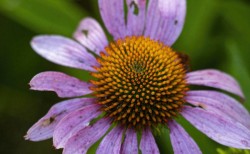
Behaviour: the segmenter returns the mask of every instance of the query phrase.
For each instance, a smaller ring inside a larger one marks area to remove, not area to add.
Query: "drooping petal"
[[[88,149],[105,134],[109,128],[111,124],[109,120],[104,118],[102,118],[102,119],[96,122],[93,126],[89,126],[81,130],[75,135],[69,139],[65,146],[64,151],[63,149],[63,154],[83,154],[87,153]]]
[[[138,154],[138,147],[137,136],[136,131],[132,129],[128,129],[126,132],[126,134],[124,142],[122,145],[122,147],[121,154]]]
[[[81,130],[88,126],[90,121],[95,118],[100,114],[100,111],[98,111],[99,107],[98,105],[91,105],[84,107],[76,111],[72,112],[65,117],[59,122],[54,131],[53,138],[53,142],[55,147],[58,148],[63,148],[68,140],[73,136],[76,134]]]
[[[121,127],[116,127],[114,128],[104,137],[99,146],[96,152],[96,154],[119,154],[121,149],[121,144],[122,140],[123,130]]]
[[[108,44],[108,42],[104,32],[102,28],[98,22],[95,19],[91,18],[84,18],[80,23],[75,33],[74,34],[74,38],[87,48],[92,51],[96,53],[98,55],[103,51],[104,53],[104,49]]]
[[[151,129],[147,129],[143,130],[141,139],[140,144],[140,150],[141,150],[143,154],[160,154],[160,153],[154,138],[150,130]]]
[[[242,106],[243,105],[231,97],[222,93],[214,91],[202,90],[204,91],[191,91],[187,92],[186,101],[196,106],[199,106],[210,112],[222,115],[223,116],[229,117],[239,122],[240,122],[247,127],[250,128],[250,115],[246,109]]]
[[[143,32],[145,28],[146,10],[146,0],[126,0],[127,4],[128,11],[127,18],[127,31],[128,35],[133,36],[131,35],[139,36],[143,35]]]
[[[199,85],[212,87],[221,89],[232,93],[238,95],[243,98],[244,98],[244,96],[239,85],[235,79],[229,75],[220,71],[212,69],[205,69],[207,70],[202,70],[191,72],[187,74],[187,83],[193,85]]]
[[[32,90],[47,91],[52,91],[56,92],[59,97],[74,97],[81,96],[92,93],[92,91],[88,88],[92,85],[89,83],[88,83],[81,81],[78,79],[65,74],[60,72],[42,72],[33,77],[29,84],[30,84]]]
[[[173,148],[175,154],[202,154],[198,146],[195,142],[188,134],[179,124],[174,121],[169,121],[168,124],[170,131],[170,137]]]
[[[217,142],[224,145],[236,148],[246,149],[250,149],[250,130],[240,123],[229,118],[226,118],[220,115],[209,112],[203,109],[197,107],[193,107],[185,106],[182,111],[181,113],[192,125],[212,139]]]
[[[39,141],[47,139],[52,137],[54,130],[56,126],[62,118],[63,118],[68,114],[71,112],[76,110],[84,106],[92,104],[95,102],[95,99],[91,98],[75,98],[77,99],[73,99],[60,102],[51,107],[51,108],[45,116],[43,117],[29,129],[25,138],[32,141]]]
[[[33,39],[31,43],[32,48],[40,55],[46,59],[60,65],[76,68],[81,69],[92,71],[96,70],[92,67],[95,66],[99,66],[99,65],[94,56],[87,52],[85,48],[79,44],[74,41],[64,37],[60,36],[50,35],[52,36],[43,35],[45,36],[38,36],[34,38]]]
[[[148,10],[147,14],[146,23],[145,36],[149,36],[152,39],[161,41],[170,46],[174,43],[179,36],[183,28],[186,12],[186,0],[150,0],[148,6]]]
[[[119,38],[123,38],[126,36],[126,32],[125,17],[124,4],[123,0],[99,0],[99,9],[103,20],[106,27],[115,40]]]

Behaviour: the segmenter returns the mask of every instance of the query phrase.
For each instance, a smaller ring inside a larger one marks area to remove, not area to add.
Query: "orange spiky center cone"
[[[91,81],[94,86],[91,88],[94,92],[102,111],[115,122],[127,127],[140,128],[156,126],[160,124],[166,124],[168,120],[172,119],[178,115],[185,101],[184,98],[186,91],[188,90],[185,78],[186,72],[185,68],[176,52],[174,52],[171,48],[149,38],[132,36],[133,37],[127,37],[123,40],[117,40],[105,48],[106,54],[102,53],[99,59],[97,59],[101,66],[95,69],[97,72],[90,74],[97,79]]]

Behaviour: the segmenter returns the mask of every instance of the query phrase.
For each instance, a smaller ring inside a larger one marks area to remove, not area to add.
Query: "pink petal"
[[[218,114],[227,117],[229,117],[241,123],[247,127],[250,128],[250,116],[248,112],[242,105],[242,104],[237,101],[231,97],[228,96],[222,93],[214,91],[207,91],[203,90],[205,91],[191,91],[187,92],[186,101],[196,106],[200,106],[206,110],[210,112]]]
[[[104,118],[101,119],[91,126],[85,127],[85,128],[81,130],[75,135],[69,139],[65,146],[64,151],[63,149],[63,154],[83,154],[87,153],[88,149],[98,140],[106,133],[110,126],[110,121]]]
[[[106,27],[115,40],[119,38],[124,38],[126,35],[125,17],[124,12],[124,4],[123,0],[99,0],[99,9],[103,20]]]
[[[138,147],[137,136],[136,131],[132,129],[128,129],[126,132],[126,134],[124,142],[122,145],[122,149],[121,154],[138,154]]]
[[[92,104],[95,102],[95,99],[91,98],[77,98],[75,99],[67,100],[56,104],[53,106],[51,108],[45,116],[43,117],[29,129],[26,136],[25,137],[26,139],[34,141],[39,141],[47,139],[52,137],[54,130],[56,126],[62,118],[63,118],[68,114],[71,112],[76,110],[84,106]]]
[[[139,36],[143,35],[143,32],[145,28],[146,10],[146,0],[126,0],[127,4],[128,11],[127,18],[127,29],[128,33],[131,37],[131,35]],[[136,12],[138,8],[138,12],[136,15]]]
[[[69,139],[76,134],[81,130],[88,126],[90,121],[95,118],[101,113],[98,111],[99,107],[98,105],[90,105],[85,107],[84,107],[74,112],[72,112],[62,119],[58,124],[55,129],[53,136],[53,141],[54,145],[57,149],[59,148],[63,148]]]
[[[170,121],[168,124],[170,131],[170,137],[173,148],[175,154],[202,154],[198,146],[195,142],[188,134],[179,124],[174,121]]]
[[[83,82],[79,80],[78,79],[67,75],[63,73],[57,72],[42,72],[33,77],[29,84],[30,84],[32,90],[47,91],[52,91],[56,92],[59,97],[74,97],[81,96],[92,93],[92,91],[88,88],[92,85],[89,83]]]
[[[194,107],[185,106],[182,111],[181,113],[192,125],[212,139],[217,142],[224,145],[236,148],[246,149],[250,149],[250,130],[240,123],[231,119],[227,118],[217,114],[212,113],[200,108]]]
[[[160,154],[159,150],[157,146],[154,138],[150,130],[151,129],[145,129],[144,131],[143,129],[142,136],[140,144],[140,149],[142,152],[142,154]]]
[[[101,142],[96,152],[96,154],[118,154],[120,153],[122,138],[123,133],[123,129],[120,127],[116,127],[110,131],[104,138]]]
[[[102,28],[96,20],[92,18],[86,18],[82,20],[74,34],[74,38],[87,48],[92,51],[99,55],[101,51],[104,51],[104,46],[105,48],[108,44],[108,42],[104,32]]]
[[[64,37],[58,36],[48,36],[44,35],[46,36],[38,36],[34,38],[33,39],[31,43],[32,48],[40,55],[46,59],[60,65],[76,68],[92,71],[96,71],[95,70],[92,66],[99,66],[99,65],[94,56],[87,52],[85,48],[74,41]]]
[[[232,93],[238,95],[243,98],[244,98],[244,96],[239,85],[235,79],[229,75],[220,71],[211,69],[205,69],[207,70],[203,70],[191,72],[187,74],[187,83],[193,85],[199,85],[212,87],[221,89]]]
[[[176,40],[179,36],[183,28],[186,12],[186,0],[151,0],[148,5],[148,9],[146,23],[145,36],[149,36],[150,38],[164,42],[167,45],[171,46]]]

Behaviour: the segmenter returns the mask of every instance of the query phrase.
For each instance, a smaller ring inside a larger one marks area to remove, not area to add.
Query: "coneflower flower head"
[[[199,130],[218,143],[235,148],[250,149],[250,117],[248,111],[235,98],[214,90],[190,90],[190,85],[208,86],[229,92],[244,99],[244,96],[236,80],[226,73],[213,69],[209,69],[190,72],[186,57],[172,49],[171,45],[176,41],[183,28],[186,11],[186,0],[99,0],[100,13],[108,31],[114,38],[109,43],[100,25],[93,18],[86,18],[82,20],[74,35],[75,40],[55,35],[36,36],[31,42],[32,48],[39,54],[48,60],[61,65],[90,71],[93,78],[90,82],[85,82],[60,72],[43,72],[35,76],[30,83],[31,89],[42,91],[55,91],[59,97],[66,98],[78,97],[57,103],[50,109],[48,113],[29,129],[25,139],[37,141],[53,138],[53,143],[56,148],[63,148],[63,154],[79,154],[86,153],[93,144],[103,137],[96,153],[105,154],[136,154],[140,151],[144,154],[157,154],[159,151],[152,132],[159,127],[169,129],[171,142],[175,154],[191,154],[202,153],[195,142],[182,127],[174,119],[181,115]],[[79,97],[89,94],[93,96],[89,98]],[[138,134],[142,135],[139,139]]]

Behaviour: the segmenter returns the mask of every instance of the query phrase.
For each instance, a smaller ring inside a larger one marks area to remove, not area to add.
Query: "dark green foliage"
[[[0,79],[0,141],[0,153],[17,154],[46,154],[61,153],[61,150],[54,150],[51,140],[37,143],[25,141],[23,137],[31,125],[44,115],[53,104],[61,101],[55,94],[47,92],[35,92],[29,90],[28,82],[37,73],[48,70],[61,71],[87,81],[89,78],[89,74],[83,71],[71,69],[48,62],[36,54],[31,48],[29,43],[32,37],[38,34],[55,34],[64,35],[70,37],[82,17],[92,16],[102,22],[98,11],[97,0],[0,0],[0,68],[1,72]],[[210,68],[220,69],[233,75],[240,83],[246,96],[245,106],[250,110],[250,65],[249,61],[250,53],[250,5],[249,0],[187,0],[188,5],[186,22],[183,32],[173,48],[177,51],[185,53],[189,56],[191,65],[191,70]],[[223,148],[198,131],[186,121],[180,118],[177,122],[180,122],[199,145],[204,154],[216,153],[216,148]],[[156,137],[161,149],[162,153],[172,153],[171,144],[169,140],[168,131]]]

